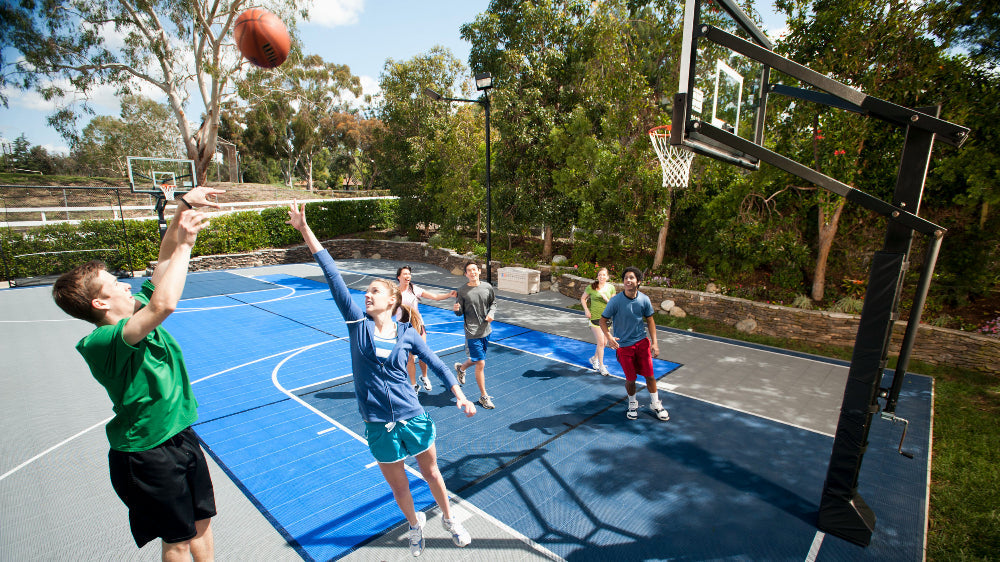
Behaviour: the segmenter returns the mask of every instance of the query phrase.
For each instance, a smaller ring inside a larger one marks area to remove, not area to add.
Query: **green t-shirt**
[[[589,307],[591,320],[599,320],[608,302],[616,293],[614,286],[610,283],[606,283],[603,289],[599,291],[594,289],[588,284],[585,289],[585,292],[588,296],[590,302]]]
[[[86,361],[94,377],[106,390],[113,404],[114,417],[105,427],[111,449],[128,452],[143,451],[157,446],[192,424],[197,418],[197,402],[192,390],[181,350],[175,339],[160,325],[134,347],[125,342],[122,334],[127,318],[114,325],[99,326],[77,344],[76,348]],[[148,304],[154,285],[148,279],[135,297],[142,305]]]

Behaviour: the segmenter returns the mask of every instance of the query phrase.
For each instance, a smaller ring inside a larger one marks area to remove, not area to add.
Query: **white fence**
[[[78,224],[82,220],[66,219],[60,219],[52,220],[48,219],[46,213],[57,213],[61,216],[69,216],[69,213],[80,212],[109,212],[114,220],[119,219],[119,208],[123,211],[150,211],[150,216],[128,217],[128,220],[158,220],[154,205],[132,206],[113,206],[83,207],[72,207],[68,206],[54,207],[7,207],[0,209],[8,213],[36,213],[40,214],[40,220],[16,221],[0,221],[0,227],[29,227],[53,224]],[[263,201],[220,203],[223,210],[210,211],[209,215],[220,215],[243,211],[254,211],[259,212],[265,209],[280,206],[287,207],[293,200]],[[313,199],[297,201],[301,203],[399,199],[395,196],[376,196],[372,197],[362,197],[327,199]],[[173,214],[166,212],[175,209],[177,205],[167,205],[165,212],[165,217]]]

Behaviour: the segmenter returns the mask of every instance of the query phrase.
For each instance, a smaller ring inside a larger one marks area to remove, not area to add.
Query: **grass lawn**
[[[929,531],[927,549],[927,561],[1000,560],[1000,377],[991,374],[912,361],[908,371],[934,377],[935,383]],[[660,325],[785,349],[850,361],[851,348],[817,345],[812,343],[741,333],[731,326],[690,316],[682,319],[656,314],[655,321]],[[890,368],[896,364],[893,357],[888,364]]]

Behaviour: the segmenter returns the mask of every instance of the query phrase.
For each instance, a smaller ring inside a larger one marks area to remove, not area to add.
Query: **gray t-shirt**
[[[465,338],[470,339],[484,338],[492,332],[490,323],[485,320],[487,316],[494,317],[496,309],[495,291],[489,283],[480,280],[479,286],[472,287],[466,284],[458,288],[456,299],[460,309],[455,314],[464,317]]]

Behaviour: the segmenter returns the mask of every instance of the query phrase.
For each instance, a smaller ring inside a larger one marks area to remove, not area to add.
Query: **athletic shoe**
[[[422,530],[426,522],[426,515],[422,512],[416,512],[416,516],[418,523],[417,527],[409,526],[409,542],[411,554],[415,557],[419,557],[422,553],[425,543]]]
[[[589,358],[589,362],[592,367],[595,371],[600,371],[600,367],[597,359],[596,356],[591,356],[593,357]]]
[[[462,363],[455,362],[454,368],[456,372],[458,381],[460,385],[464,385],[465,381],[465,371],[461,367]]]
[[[455,519],[450,520],[442,518],[442,523],[445,530],[449,532],[455,545],[459,547],[465,547],[471,543],[471,537],[469,533],[460,522]]]
[[[600,374],[604,376],[610,376],[610,372],[608,370],[605,365],[601,364],[599,370]]]
[[[495,407],[490,396],[486,395],[482,395],[478,402],[483,408],[488,409],[494,409]]]
[[[428,377],[426,376],[422,376],[419,381],[423,384],[423,388],[428,392],[432,390],[432,385]]]
[[[637,419],[638,413],[638,401],[633,402],[629,401],[628,408],[626,413],[626,417],[631,420]]]
[[[669,420],[669,414],[667,410],[663,407],[661,401],[657,400],[657,401],[651,403],[650,407],[654,415],[661,421],[665,421]]]
[[[416,393],[419,394],[421,387],[419,384],[414,384],[413,386]]]

